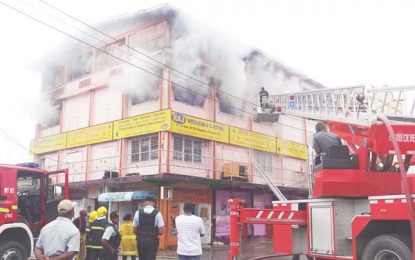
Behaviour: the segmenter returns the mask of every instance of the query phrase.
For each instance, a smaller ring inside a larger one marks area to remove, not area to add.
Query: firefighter
[[[105,230],[108,225],[110,224],[106,218],[107,214],[107,209],[103,206],[97,209],[97,217],[92,223],[90,227],[90,230],[87,235],[87,242],[89,250],[88,260],[96,260],[100,257],[101,251],[103,247],[101,243],[101,240]]]
[[[120,232],[121,238],[121,250],[122,260],[127,260],[127,257],[130,256],[131,260],[135,260],[137,254],[136,239],[136,235],[134,234],[134,230],[132,220],[132,215],[129,213],[123,217],[124,222],[120,227],[119,234]]]
[[[117,260],[118,256],[118,249],[121,241],[120,239],[120,235],[118,231],[118,225],[119,217],[117,212],[115,211],[114,211],[110,213],[110,219],[111,223],[107,226],[105,230],[101,240],[101,244],[103,245],[103,250],[101,251],[100,260]]]
[[[260,106],[263,108],[264,105],[265,107],[265,102],[268,100],[269,94],[264,88],[265,87],[261,87],[261,89],[259,93],[260,102]]]
[[[93,222],[97,217],[97,211],[94,211],[90,212],[87,225],[86,226],[86,240],[85,244],[86,252],[85,260],[89,260],[90,258],[91,249],[90,246],[88,238],[89,237],[89,233],[91,229],[90,229]]]

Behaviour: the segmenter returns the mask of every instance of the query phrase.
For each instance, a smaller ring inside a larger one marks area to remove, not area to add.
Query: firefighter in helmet
[[[106,207],[103,206],[97,209],[97,218],[91,223],[90,230],[87,234],[86,242],[88,246],[89,252],[88,256],[88,260],[94,260],[98,259],[100,255],[103,248],[101,241],[102,237],[107,226],[110,224],[107,219],[107,215],[108,211],[107,211]]]

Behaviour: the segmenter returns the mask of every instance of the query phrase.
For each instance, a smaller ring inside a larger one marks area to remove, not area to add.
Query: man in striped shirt
[[[180,260],[199,260],[202,254],[201,239],[205,234],[205,230],[204,228],[203,221],[200,217],[193,215],[194,204],[190,202],[186,202],[184,205],[184,214],[177,216],[175,220],[175,223],[178,235],[178,242],[177,253]]]

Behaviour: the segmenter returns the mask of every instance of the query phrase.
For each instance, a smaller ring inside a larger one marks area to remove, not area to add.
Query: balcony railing
[[[49,165],[43,168],[49,171],[59,169],[69,168],[69,174],[70,182],[80,182],[105,178],[105,171],[109,177],[123,177],[135,175],[155,175],[161,173],[168,173],[212,179],[219,180],[227,180],[236,181],[266,185],[264,179],[250,161],[225,160],[220,158],[214,158],[206,156],[163,150],[155,150],[136,154],[117,155],[99,158],[95,158],[87,161],[59,162],[59,164]],[[307,188],[307,173],[291,169],[272,166],[274,167],[265,171],[272,183],[277,186],[284,187]],[[51,181],[55,183],[63,183],[64,179],[64,175],[59,175]]]

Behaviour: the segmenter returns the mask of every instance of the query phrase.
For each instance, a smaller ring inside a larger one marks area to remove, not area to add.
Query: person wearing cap
[[[86,236],[85,245],[86,251],[85,260],[89,260],[90,258],[91,250],[91,246],[88,241],[88,235],[91,229],[90,230],[93,221],[97,218],[97,211],[93,210],[95,211],[91,211],[88,217],[88,221],[86,225]]]
[[[118,226],[119,217],[117,212],[115,211],[114,211],[110,213],[110,219],[111,223],[107,226],[105,230],[101,240],[101,244],[103,245],[103,249],[101,252],[100,260],[117,260],[118,256],[118,249],[120,245],[121,240],[120,239],[120,235],[117,230],[118,230],[117,226]]]
[[[135,234],[137,235],[138,243],[137,243],[139,255],[139,259],[152,260],[156,259],[158,245],[159,243],[159,239],[158,235],[162,235],[164,232],[164,226],[165,226],[163,218],[160,212],[154,208],[154,199],[151,197],[146,197],[144,201],[144,208],[137,210],[134,217],[133,224]]]
[[[103,246],[101,242],[102,237],[107,226],[110,224],[106,218],[107,214],[107,209],[103,206],[97,209],[97,218],[91,223],[90,230],[87,234],[86,241],[87,244],[89,249],[88,260],[95,260],[99,258],[100,257]]]
[[[119,232],[121,236],[121,250],[122,260],[127,260],[127,257],[130,256],[131,260],[135,260],[137,255],[136,234],[135,236],[132,220],[132,216],[129,212],[123,218],[124,222],[120,227]]]
[[[62,200],[58,205],[58,217],[53,221],[44,226],[41,231],[35,246],[35,255],[37,259],[45,260],[49,258],[60,260],[72,259],[79,251],[80,245],[80,231],[75,227],[71,221],[74,215],[74,203],[69,200]]]

